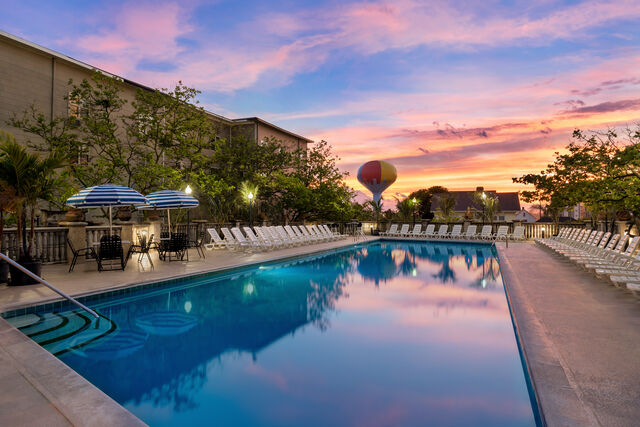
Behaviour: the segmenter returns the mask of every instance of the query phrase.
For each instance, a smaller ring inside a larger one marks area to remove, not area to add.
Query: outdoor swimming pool
[[[88,303],[105,317],[97,326],[77,311],[39,312],[7,319],[149,425],[368,425],[453,425],[530,426],[536,422],[496,257],[489,245],[442,243],[379,241],[313,256],[134,290],[129,293]]]

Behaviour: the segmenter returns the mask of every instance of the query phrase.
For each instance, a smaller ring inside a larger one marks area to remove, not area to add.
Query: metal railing
[[[42,278],[34,273],[30,271],[6,255],[0,252],[0,258],[7,262],[11,265],[38,282],[56,293],[85,311],[95,318],[99,320],[99,315],[94,311],[81,303],[72,297],[50,284]]]

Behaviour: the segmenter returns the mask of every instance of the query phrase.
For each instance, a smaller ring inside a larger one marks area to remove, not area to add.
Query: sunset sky
[[[567,144],[573,128],[592,129],[632,126],[640,121],[640,0],[599,1],[412,1],[408,0],[359,2],[335,1],[189,1],[163,2],[119,1],[56,1],[2,0],[1,29],[119,75],[155,87],[168,87],[180,80],[203,91],[200,100],[208,110],[230,117],[258,116],[310,138],[328,140],[341,158],[340,167],[352,173],[348,183],[361,190],[354,177],[360,163],[379,158],[397,165],[399,179],[387,195],[440,184],[450,189],[471,189],[481,185],[488,189],[517,190],[510,177],[542,170],[554,152]]]

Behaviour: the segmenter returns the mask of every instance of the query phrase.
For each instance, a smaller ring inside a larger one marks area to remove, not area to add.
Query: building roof
[[[0,40],[4,40],[14,45],[17,45],[23,48],[34,51],[40,54],[55,58],[68,64],[93,72],[97,71],[110,77],[116,78],[121,81],[130,85],[146,90],[152,91],[156,90],[150,87],[114,74],[50,49],[19,37],[4,31],[0,29]],[[256,121],[279,131],[290,135],[295,138],[304,140],[308,142],[314,142],[309,139],[270,123],[257,117],[253,117],[236,119],[231,119],[215,113],[205,110],[206,113],[215,118],[230,125],[237,124],[241,124],[248,121]]]
[[[256,122],[272,128],[279,131],[290,135],[295,138],[303,140],[309,143],[313,143],[314,141],[303,136],[294,133],[264,120],[258,117],[247,117],[243,118],[235,119],[233,121],[237,123],[246,122]]]
[[[502,212],[517,212],[521,210],[518,192],[507,192],[499,193],[493,190],[483,191],[488,195],[494,197],[498,197],[499,204]],[[465,212],[469,209],[473,210],[482,208],[474,203],[473,197],[474,191],[449,191],[456,199],[455,212]],[[439,196],[437,193],[433,198],[431,210],[435,212],[439,207]]]

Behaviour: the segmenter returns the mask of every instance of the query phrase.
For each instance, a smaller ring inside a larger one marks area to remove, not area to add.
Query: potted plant
[[[45,158],[41,158],[37,155],[29,153],[26,148],[17,143],[12,135],[5,133],[0,133],[0,185],[9,197],[8,204],[15,213],[17,222],[18,262],[26,268],[36,274],[40,275],[41,265],[32,255],[35,244],[35,217],[34,213],[39,200],[52,200],[54,190],[59,186],[59,179],[56,175],[55,170],[63,166],[63,158],[58,154],[51,154]],[[17,269],[12,267],[10,271],[11,275],[11,285],[23,285],[36,283],[31,278]],[[29,238],[27,239],[26,227],[27,213],[30,213],[30,229]]]

